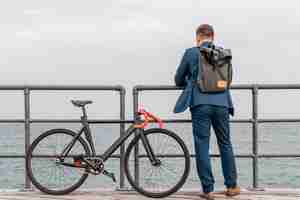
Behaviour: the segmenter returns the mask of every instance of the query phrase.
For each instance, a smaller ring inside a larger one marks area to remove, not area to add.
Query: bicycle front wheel
[[[145,130],[144,134],[148,140],[150,145],[152,148],[154,155],[159,161],[159,165],[151,163],[149,157],[146,152],[145,148],[142,148],[143,144],[140,136],[135,138],[129,145],[126,151],[125,158],[125,172],[129,182],[132,186],[135,189],[140,193],[148,197],[157,198],[165,197],[179,190],[185,182],[188,176],[190,168],[190,155],[188,150],[181,138],[169,130],[157,128]],[[139,152],[136,158],[134,149],[135,145],[139,145]]]
[[[43,192],[54,195],[61,195],[69,193],[75,190],[85,181],[88,176],[87,169],[81,169],[63,165],[63,163],[75,164],[74,156],[90,156],[90,151],[86,142],[80,137],[77,140],[67,156],[61,160],[60,155],[65,147],[72,141],[76,134],[72,131],[67,129],[53,129],[42,134],[35,140],[27,151],[26,164],[28,175],[34,186]]]

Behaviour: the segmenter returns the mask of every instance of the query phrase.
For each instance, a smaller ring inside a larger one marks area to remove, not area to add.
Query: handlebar
[[[144,109],[139,109],[138,111],[138,115],[144,117],[144,121],[140,124],[136,124],[135,127],[136,128],[145,128],[148,124],[150,122],[154,122],[158,123],[160,128],[163,128],[163,123],[161,119],[157,117],[153,114],[149,112],[148,112]]]

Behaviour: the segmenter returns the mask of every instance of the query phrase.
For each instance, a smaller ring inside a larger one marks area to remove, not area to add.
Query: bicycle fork
[[[143,131],[143,129],[140,134],[141,138],[143,144],[150,161],[153,166],[160,166],[161,162],[155,155],[153,151],[153,149],[150,144],[148,139],[145,135]]]

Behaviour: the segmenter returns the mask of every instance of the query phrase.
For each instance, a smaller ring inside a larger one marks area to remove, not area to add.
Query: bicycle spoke
[[[164,170],[169,172],[169,175],[170,173],[173,177],[177,177],[177,173],[172,170],[171,170],[168,168],[164,166],[161,167],[167,170]]]
[[[73,167],[63,165],[57,162],[57,158],[49,157],[40,157],[43,156],[52,156],[61,154],[64,148],[72,141],[73,137],[72,135],[56,133],[52,135],[49,135],[39,142],[35,147],[31,154],[31,170],[35,181],[39,183],[43,187],[47,188],[47,190],[62,191],[75,184],[80,181],[83,176],[86,176],[86,173],[79,173],[78,169]],[[73,156],[78,155],[84,155],[86,151],[83,146],[78,140],[76,142],[68,154]],[[64,160],[65,163],[73,164],[73,157],[66,157]]]
[[[140,144],[141,140],[139,142],[140,146],[143,146],[139,152],[139,156],[143,155],[139,161],[139,183],[135,188],[139,191],[140,188],[144,195],[145,194],[150,197],[160,197],[179,189],[178,185],[179,186],[183,184],[187,176],[187,171],[189,168],[189,163],[185,160],[190,158],[188,152],[186,157],[186,147],[177,141],[177,139],[164,132],[155,132],[154,130],[160,131],[164,129],[153,129],[153,132],[147,134],[147,131],[144,132],[147,139],[153,151],[154,155],[159,162],[159,163],[155,165],[150,162],[148,155],[143,144]],[[131,153],[129,161],[126,166],[131,163],[131,159],[134,158],[134,146],[132,146]],[[127,172],[132,175],[128,177],[134,177],[134,167],[130,168],[126,167],[132,171]],[[168,155],[180,155],[183,157],[165,157],[166,153]]]

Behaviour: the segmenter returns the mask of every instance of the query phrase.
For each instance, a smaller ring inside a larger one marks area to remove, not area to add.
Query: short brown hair
[[[208,24],[203,24],[199,26],[196,30],[196,35],[201,35],[199,34],[209,37],[213,37],[214,35],[214,30],[212,26]]]

